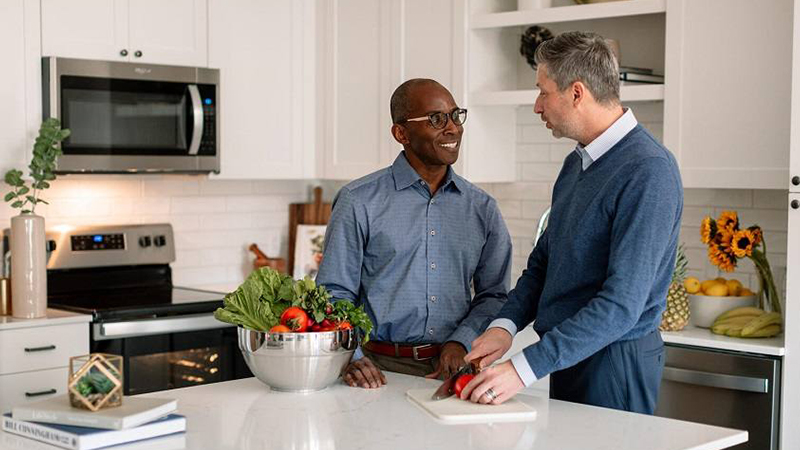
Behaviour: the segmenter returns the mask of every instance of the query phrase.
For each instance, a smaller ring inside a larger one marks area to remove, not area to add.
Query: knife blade
[[[443,383],[434,393],[431,397],[432,400],[442,400],[450,397],[454,394],[453,389],[456,379],[463,374],[477,374],[480,370],[480,360],[483,358],[479,358],[472,361],[461,368],[454,374],[443,382]]]

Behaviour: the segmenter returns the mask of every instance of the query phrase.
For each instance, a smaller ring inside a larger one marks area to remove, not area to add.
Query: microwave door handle
[[[188,153],[190,155],[197,155],[199,150],[203,134],[204,124],[204,116],[202,102],[200,94],[197,85],[191,84],[193,85],[188,85],[188,89],[192,103],[193,119],[193,129],[191,142]]]
[[[715,388],[719,388],[759,393],[769,393],[769,380],[765,378],[759,378],[722,374],[693,370],[684,369],[667,366],[663,369],[662,379],[683,383]]]

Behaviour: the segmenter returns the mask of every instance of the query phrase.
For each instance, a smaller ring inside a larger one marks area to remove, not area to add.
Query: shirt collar
[[[392,165],[392,173],[394,178],[396,190],[402,190],[422,180],[421,176],[417,173],[407,160],[404,151],[401,151]],[[440,188],[445,188],[449,185],[454,186],[458,192],[463,192],[465,187],[464,182],[453,170],[449,165],[445,177],[445,179]]]
[[[626,108],[624,114],[599,136],[585,147],[578,143],[575,150],[581,158],[582,162],[582,169],[585,170],[613,147],[626,135],[637,126],[638,122],[630,108]]]

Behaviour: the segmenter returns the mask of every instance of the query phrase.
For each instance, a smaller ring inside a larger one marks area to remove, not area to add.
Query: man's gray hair
[[[599,34],[588,32],[571,31],[563,33],[552,39],[545,41],[536,48],[535,59],[536,63],[545,65],[549,76],[556,84],[560,92],[566,89],[574,82],[580,81],[587,87],[597,101],[604,104],[614,104],[619,103],[619,73],[618,62],[608,42]]]

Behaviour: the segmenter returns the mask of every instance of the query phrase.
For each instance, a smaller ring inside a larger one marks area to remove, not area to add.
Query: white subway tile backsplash
[[[241,180],[201,180],[199,183],[199,194],[204,196],[213,195],[211,196],[222,195],[247,195],[253,193],[253,186],[251,181]]]
[[[518,164],[521,168],[521,176],[520,181],[526,182],[529,181],[534,181],[551,182],[555,180],[561,168],[561,163],[520,163]]]
[[[512,219],[518,219],[522,218],[522,201],[518,200],[502,200],[497,202],[502,216],[505,220]]]
[[[741,189],[685,189],[684,194],[684,206],[701,206],[709,208],[733,209],[753,206],[753,191]]]
[[[170,206],[172,214],[205,213],[223,213],[226,209],[226,198],[213,196],[192,196],[188,197],[179,197],[173,198]]]
[[[145,178],[143,181],[142,192],[144,197],[163,197],[186,196],[199,195],[199,185],[201,178],[197,176],[180,176],[168,177],[167,176],[155,178]]]
[[[551,155],[550,156],[551,148],[551,144],[522,144],[517,146],[516,153],[516,160],[518,163],[527,162],[536,162],[541,163],[550,161]]]
[[[493,196],[499,200],[512,199],[550,201],[551,197],[551,188],[550,183],[544,182],[518,182],[514,183],[500,183],[496,184],[493,190]]]

